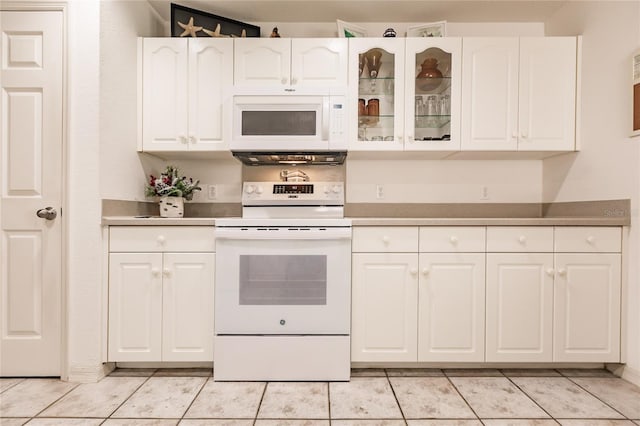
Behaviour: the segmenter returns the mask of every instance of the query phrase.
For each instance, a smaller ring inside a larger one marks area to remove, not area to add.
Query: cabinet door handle
[[[283,79],[282,77],[281,83],[284,85],[286,85],[288,81],[288,80],[285,76]]]
[[[523,235],[521,235],[520,237],[519,235],[518,242],[521,244],[525,244],[526,242],[526,237]]]
[[[566,274],[566,269],[562,268],[560,268],[559,270],[558,268],[557,274],[561,276],[565,276]]]
[[[555,271],[553,270],[555,269],[549,268],[546,270],[546,274],[550,276],[553,276]]]
[[[450,239],[451,244],[456,245],[458,242],[458,237],[456,236],[451,236]]]
[[[162,235],[159,235],[157,238],[157,240],[158,244],[163,245],[166,241],[166,237]]]
[[[158,277],[160,276],[160,272],[158,268],[152,268],[151,271],[152,276],[154,277]]]
[[[422,273],[424,276],[428,276],[430,272],[430,269],[426,267],[422,269]]]
[[[593,236],[589,236],[586,238],[586,242],[589,244],[593,244],[595,242],[595,238]]]
[[[521,134],[522,138],[526,139],[527,137],[528,139],[528,133],[526,132],[522,132],[522,136]]]
[[[186,144],[188,141],[187,137],[182,135],[182,136],[179,137],[181,143]]]
[[[170,277],[171,275],[171,270],[168,268],[164,268],[163,271],[163,275],[167,277]]]
[[[382,242],[386,245],[388,245],[390,242],[390,238],[386,235],[382,237]]]
[[[515,139],[517,139],[518,135],[517,132],[514,131],[512,134],[512,138]]]
[[[410,135],[407,136],[407,141],[410,142],[414,142],[414,136]]]
[[[197,142],[197,138],[195,136],[191,135],[190,137],[189,135],[189,142],[192,143],[192,144]]]
[[[411,268],[410,271],[411,275],[417,275],[418,271],[418,269],[416,268]]]
[[[291,84],[293,85],[297,84],[297,78],[291,78]]]

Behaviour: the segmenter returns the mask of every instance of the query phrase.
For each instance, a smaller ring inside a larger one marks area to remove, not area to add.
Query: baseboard
[[[640,370],[623,365],[619,370],[622,374],[618,374],[617,370],[615,373],[625,380],[634,384],[640,387]]]
[[[69,365],[68,376],[68,381],[76,383],[94,383],[99,381],[111,372],[116,366],[112,363],[106,363],[88,366],[76,365]]]

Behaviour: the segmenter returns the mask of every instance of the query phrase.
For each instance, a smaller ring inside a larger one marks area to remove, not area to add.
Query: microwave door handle
[[[324,97],[322,104],[322,141],[329,141],[330,137],[329,138],[330,128],[329,130],[330,122],[330,97]]]

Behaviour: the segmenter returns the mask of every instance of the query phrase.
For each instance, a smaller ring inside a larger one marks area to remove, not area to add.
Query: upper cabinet
[[[404,104],[404,60],[405,46],[404,39],[388,38],[352,38],[349,42],[349,129],[349,150],[402,150],[404,143],[404,122],[402,113]]]
[[[576,58],[577,46],[575,37],[533,37],[529,38],[465,38],[463,42],[462,85],[463,102],[462,113],[462,150],[539,151],[571,151],[575,149],[576,95]]]
[[[234,86],[241,87],[291,88],[308,86],[315,87],[345,87],[347,79],[347,39],[320,38],[316,39],[310,38],[291,39],[279,38],[243,38],[235,40]]]
[[[457,151],[460,147],[459,131],[460,127],[460,116],[461,38],[423,38],[383,39],[351,39],[349,76],[351,126],[350,149],[357,150]]]
[[[142,151],[213,151],[227,149],[228,137],[231,122],[230,109],[226,107],[224,93],[232,84],[233,56],[233,41],[229,39],[195,38],[190,39],[170,38],[143,38],[142,46]]]

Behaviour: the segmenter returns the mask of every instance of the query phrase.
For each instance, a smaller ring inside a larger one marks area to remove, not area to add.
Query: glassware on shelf
[[[359,57],[359,76],[362,76],[364,69],[366,65],[366,59],[364,54],[360,54]]]
[[[366,64],[368,68],[369,72],[369,77],[373,78],[377,78],[381,65],[381,59],[383,54],[382,50],[377,48],[373,48],[366,52],[365,55]]]
[[[447,116],[450,115],[450,96],[447,94],[442,94],[438,102],[438,111],[439,115]]]
[[[416,86],[423,91],[429,91],[436,90],[441,85],[443,74],[438,68],[438,62],[436,58],[429,57],[424,60],[421,66],[421,70],[416,79]]]

